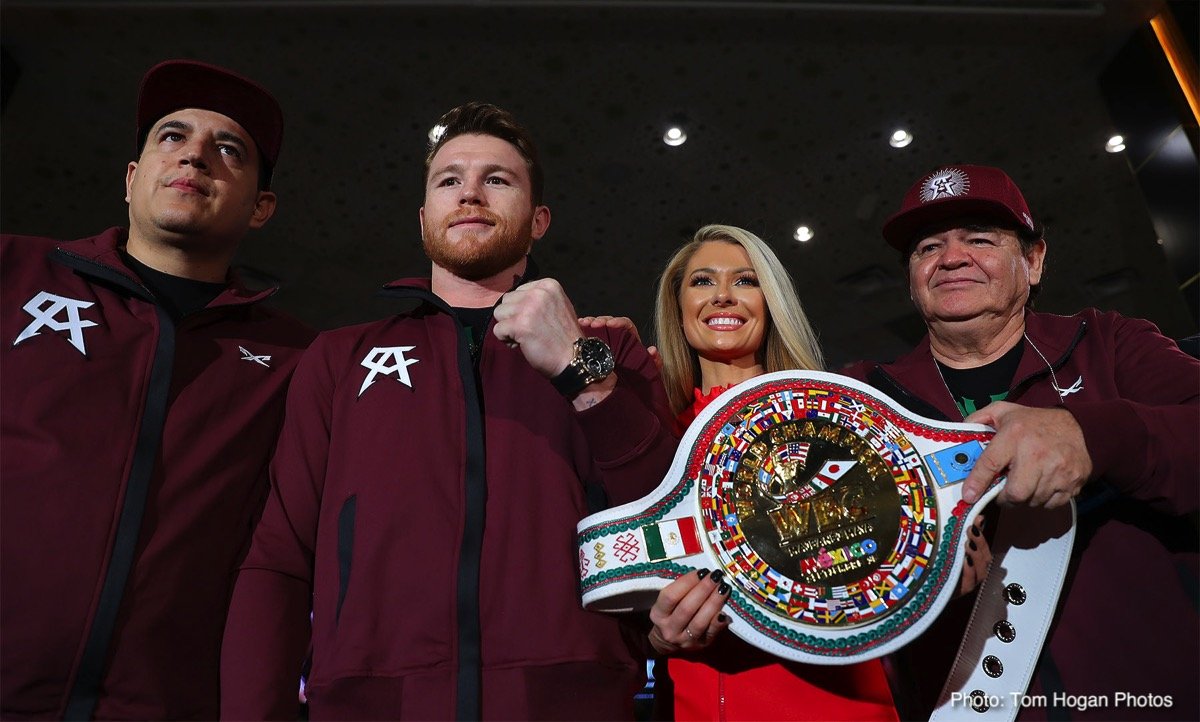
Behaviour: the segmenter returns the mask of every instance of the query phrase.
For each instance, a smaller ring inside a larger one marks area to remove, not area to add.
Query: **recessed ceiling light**
[[[669,146],[679,146],[686,142],[687,138],[686,132],[681,128],[677,126],[672,126],[663,134],[663,142]]]
[[[889,138],[889,144],[895,148],[902,148],[908,146],[913,141],[914,137],[911,133],[903,129],[898,129],[893,132]]]
[[[436,144],[446,130],[446,126],[438,124],[434,126],[429,130],[428,135],[429,142],[432,144]]]
[[[1122,135],[1114,135],[1106,142],[1105,147],[1106,151],[1110,153],[1118,153],[1125,149],[1125,143]]]
[[[801,226],[797,227],[793,235],[794,239],[800,242],[807,242],[813,238],[815,234],[811,228],[802,224]]]

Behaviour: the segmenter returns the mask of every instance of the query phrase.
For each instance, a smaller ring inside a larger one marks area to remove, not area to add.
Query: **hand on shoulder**
[[[626,330],[640,343],[644,345],[636,326],[631,318],[606,315],[581,317],[577,320],[584,329],[611,329]],[[645,346],[647,352],[657,369],[661,372],[663,366],[663,362],[656,346]]]

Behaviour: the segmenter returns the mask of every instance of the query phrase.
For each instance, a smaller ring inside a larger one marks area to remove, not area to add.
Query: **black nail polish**
[[[703,580],[710,572],[710,570],[706,568],[704,569],[700,569],[697,574],[699,580]]]
[[[971,526],[971,534],[977,537],[981,535],[981,532],[978,526]]]
[[[724,575],[724,570],[717,570],[712,573],[711,578],[712,581],[719,584]]]
[[[722,623],[726,622],[728,621],[728,617],[724,613],[720,613],[718,616],[718,621]]]
[[[731,587],[727,583],[721,582],[718,588],[718,594],[722,596],[728,596],[731,591]]]
[[[966,557],[966,561],[967,565],[973,567],[973,561],[970,557]]]
[[[971,551],[977,551],[977,546],[974,541],[970,540],[969,539],[968,544],[968,545]]]

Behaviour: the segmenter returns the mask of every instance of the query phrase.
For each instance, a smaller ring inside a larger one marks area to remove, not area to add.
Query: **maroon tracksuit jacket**
[[[0,358],[2,362],[2,456],[0,460],[0,705],[5,718],[95,717],[114,719],[216,718],[218,711],[219,647],[233,578],[266,491],[266,469],[279,427],[288,379],[313,332],[291,318],[261,307],[269,292],[252,293],[234,282],[207,307],[173,323],[117,255],[126,231],[115,228],[91,238],[63,243],[42,237],[0,237]]]
[[[601,489],[613,505],[641,497],[660,483],[677,446],[657,371],[642,346],[627,333],[601,331],[616,355],[618,384],[608,399],[579,413],[521,355],[488,332],[476,367],[454,313],[428,290],[428,280],[393,284],[392,293],[418,301],[417,308],[388,319],[323,333],[304,356],[289,394],[288,411],[272,471],[272,493],[236,586],[222,658],[222,715],[233,720],[273,718],[294,713],[295,683],[309,639],[308,611],[312,605],[312,663],[308,689],[311,719],[629,719],[644,665],[641,651],[614,617],[581,609],[575,525]]]

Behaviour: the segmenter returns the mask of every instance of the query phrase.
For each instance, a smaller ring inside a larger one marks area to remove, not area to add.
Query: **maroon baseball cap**
[[[962,164],[940,168],[922,178],[909,189],[902,202],[901,209],[886,221],[882,230],[885,240],[903,253],[908,251],[918,232],[936,223],[958,217],[975,216],[994,219],[1006,226],[1013,225],[1033,231],[1035,227],[1028,206],[1019,189],[1009,176],[1001,170],[993,167]]]
[[[258,83],[224,68],[194,60],[173,59],[157,64],[148,71],[142,79],[137,106],[137,121],[136,152],[140,153],[148,134],[155,123],[168,114],[184,108],[196,108],[220,113],[236,121],[250,134],[266,164],[268,172],[274,167],[280,153],[283,131],[283,118],[281,108],[273,96]]]

